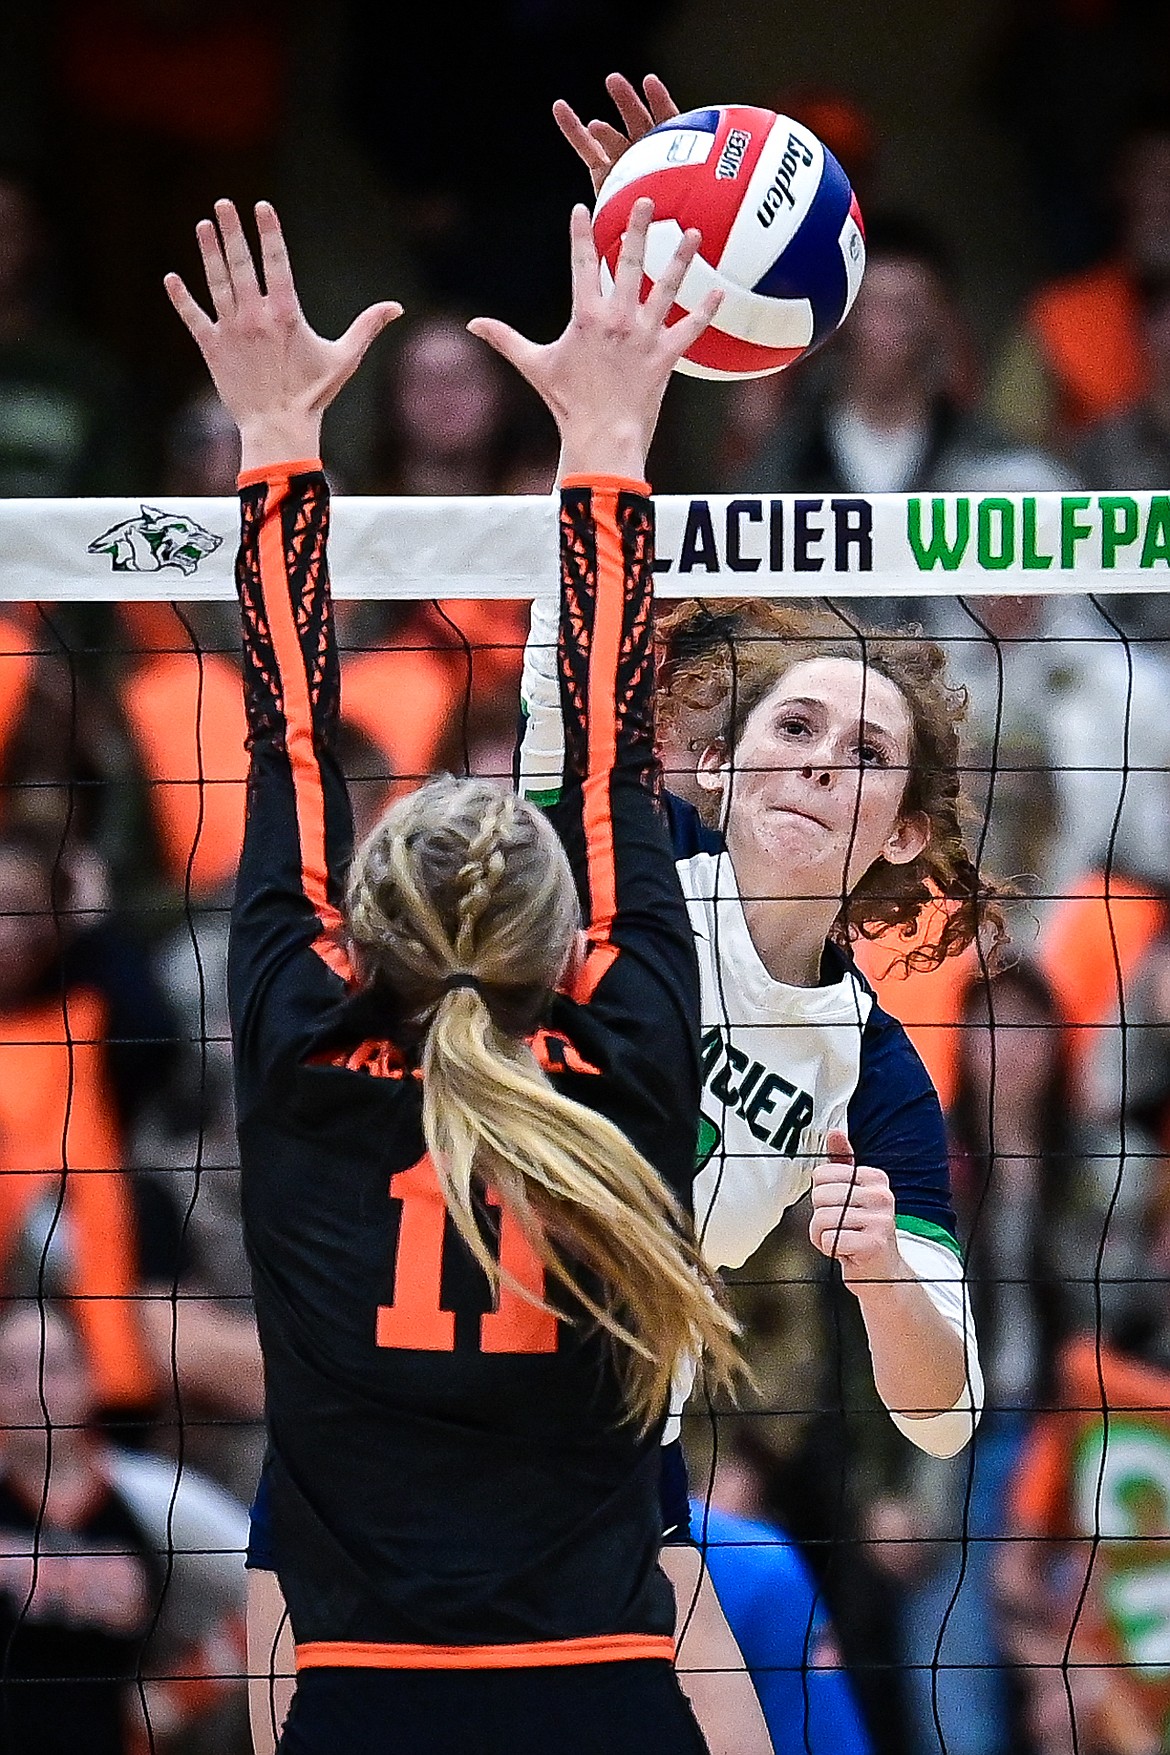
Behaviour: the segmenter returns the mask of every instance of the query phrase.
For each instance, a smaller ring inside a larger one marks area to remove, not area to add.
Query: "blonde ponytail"
[[[351,935],[366,976],[385,982],[421,1043],[424,1134],[453,1222],[495,1288],[502,1276],[481,1231],[482,1192],[490,1183],[547,1269],[547,1273],[612,1336],[629,1415],[645,1430],[666,1405],[675,1368],[685,1356],[705,1355],[713,1381],[726,1384],[737,1371],[736,1327],[700,1257],[688,1219],[654,1168],[611,1121],[556,1091],[526,1043],[571,953],[578,923],[577,897],[567,859],[549,823],[536,808],[484,780],[433,781],[392,808],[356,855],[346,906]],[[472,983],[446,986],[451,977],[466,974]],[[515,1285],[515,1292],[539,1304],[531,1290]],[[582,1267],[596,1281],[595,1291],[581,1278]]]

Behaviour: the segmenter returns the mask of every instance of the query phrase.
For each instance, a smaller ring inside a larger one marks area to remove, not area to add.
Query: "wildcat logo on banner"
[[[117,572],[153,572],[173,566],[186,576],[193,574],[203,559],[220,547],[223,539],[182,514],[164,511],[142,504],[140,516],[113,525],[90,543],[87,552],[93,554],[109,554],[112,567]]]

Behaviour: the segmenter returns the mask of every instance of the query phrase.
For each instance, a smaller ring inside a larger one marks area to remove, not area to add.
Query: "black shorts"
[[[279,1755],[511,1755],[706,1755],[706,1746],[670,1664],[661,1660],[630,1660],[597,1664],[497,1670],[313,1669],[302,1672],[279,1746]]]

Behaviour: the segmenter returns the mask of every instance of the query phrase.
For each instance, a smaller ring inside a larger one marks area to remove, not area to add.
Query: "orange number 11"
[[[414,1350],[452,1352],[455,1345],[455,1314],[440,1306],[441,1273],[447,1211],[433,1163],[426,1155],[418,1163],[391,1176],[389,1192],[401,1205],[393,1302],[378,1308],[376,1338],[379,1347]],[[521,1286],[543,1300],[546,1291],[544,1266],[513,1216],[503,1207],[495,1190],[487,1189],[488,1203],[500,1209],[499,1267],[512,1283],[501,1284],[496,1308],[480,1317],[480,1351],[487,1353],[552,1353],[558,1349],[557,1316],[528,1302],[515,1287]]]

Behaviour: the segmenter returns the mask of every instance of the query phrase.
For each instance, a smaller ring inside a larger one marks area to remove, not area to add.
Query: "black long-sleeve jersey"
[[[241,478],[242,538],[237,571],[245,631],[245,685],[251,754],[246,833],[233,914],[229,975],[245,1222],[266,1371],[274,1537],[300,1665],[439,1666],[525,1665],[671,1656],[672,1594],[658,1570],[660,1427],[641,1438],[624,1416],[610,1342],[580,1311],[560,1321],[505,1286],[497,1298],[450,1223],[422,1137],[420,1075],[394,1044],[384,999],[353,984],[338,912],[353,825],[334,746],[340,689],[326,562],[328,491],[318,464],[300,463]],[[652,507],[641,486],[603,479],[566,485],[561,498],[561,611],[558,658],[567,730],[565,786],[550,810],[577,875],[588,947],[571,990],[556,994],[534,1047],[556,1087],[620,1126],[689,1207],[699,1097],[697,972],[692,937],[653,780]],[[541,1262],[486,1191],[502,1263],[515,1280],[542,1290]]]

